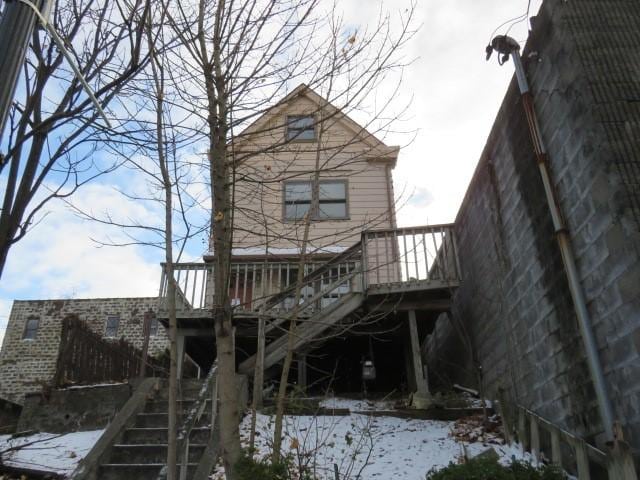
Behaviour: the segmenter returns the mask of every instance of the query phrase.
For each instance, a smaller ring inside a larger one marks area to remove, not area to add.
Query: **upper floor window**
[[[154,317],[150,319],[149,329],[149,333],[150,337],[154,337],[158,334],[159,324],[159,323],[158,319]]]
[[[288,115],[286,122],[286,140],[313,140],[316,138],[315,131],[315,120],[313,115]]]
[[[318,206],[312,214],[312,219],[317,220],[344,219],[348,218],[347,207],[347,180],[321,180],[318,184]],[[292,181],[284,183],[284,216],[285,220],[302,220],[311,209],[313,190],[313,186],[311,181]]]
[[[33,318],[28,318],[25,327],[23,334],[23,339],[28,339],[32,340],[36,339],[39,326],[39,318],[31,317]]]
[[[105,333],[105,337],[112,338],[117,337],[120,318],[114,315],[115,316],[108,316],[106,320]]]

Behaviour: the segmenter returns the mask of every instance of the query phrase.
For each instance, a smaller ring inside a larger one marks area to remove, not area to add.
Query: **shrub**
[[[244,452],[235,465],[234,469],[237,480],[289,480],[289,475],[287,467],[285,463],[277,464],[273,464],[267,459],[256,460],[248,452]]]
[[[566,478],[562,470],[554,466],[549,466],[535,467],[529,463],[513,460],[511,464],[507,466],[500,465],[497,460],[492,458],[482,458],[473,460],[463,464],[455,464],[451,463],[445,468],[438,470],[433,469],[428,472],[426,476],[426,480],[563,480]]]

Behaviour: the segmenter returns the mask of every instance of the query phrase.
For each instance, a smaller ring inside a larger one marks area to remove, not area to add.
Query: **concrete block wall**
[[[613,406],[636,453],[640,450],[640,32],[640,2],[628,0],[582,1],[546,0],[536,20],[523,56],[549,157],[558,197],[567,222]],[[503,387],[508,396],[571,431],[597,441],[602,441],[602,426],[564,271],[515,80],[508,90],[456,220],[463,283],[455,296],[451,321],[443,315],[424,347],[434,380],[459,381],[482,386],[492,397]],[[510,62],[501,68],[514,68]]]
[[[116,315],[120,318],[117,338],[124,338],[138,348],[142,348],[143,338],[143,319],[145,312],[156,310],[158,298],[154,297],[147,298],[119,298],[15,301],[12,308],[0,355],[0,397],[21,404],[25,394],[42,391],[43,387],[49,385],[54,375],[59,348],[61,331],[61,322],[68,315],[75,314],[96,333],[104,334],[107,316]],[[163,353],[168,347],[168,338],[164,328],[159,324],[158,333],[150,338],[149,354],[154,356]],[[39,324],[36,339],[23,339],[26,321],[30,318],[39,318]]]

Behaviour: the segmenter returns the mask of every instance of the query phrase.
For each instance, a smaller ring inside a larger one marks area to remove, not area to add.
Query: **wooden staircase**
[[[363,293],[349,293],[327,307],[320,310],[308,318],[299,320],[296,331],[293,350],[296,351],[315,339],[357,310],[363,304],[365,297]],[[288,341],[288,335],[285,331],[283,334],[266,345],[265,351],[264,368],[268,368],[283,360],[287,353]],[[256,355],[254,354],[240,364],[238,369],[240,374],[251,374],[256,362]]]

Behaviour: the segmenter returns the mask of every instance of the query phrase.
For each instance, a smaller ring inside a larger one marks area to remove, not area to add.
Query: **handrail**
[[[541,460],[543,452],[540,436],[540,429],[548,432],[551,438],[551,462],[561,468],[567,468],[567,463],[563,461],[561,444],[563,443],[571,449],[576,459],[577,477],[581,480],[590,480],[590,460],[607,469],[609,480],[637,480],[633,458],[629,447],[623,439],[620,433],[608,452],[603,451],[587,442],[583,439],[565,430],[534,412],[520,405],[515,406],[517,413],[517,424],[510,423],[512,419],[505,411],[510,407],[507,403],[501,400],[499,404],[504,426],[505,437],[508,443],[512,443],[515,434],[524,451],[530,451],[537,461]]]
[[[133,392],[131,396],[109,424],[98,440],[86,456],[80,462],[69,478],[76,480],[82,480],[94,478],[100,463],[110,450],[111,446],[122,433],[127,428],[134,422],[137,414],[142,411],[148,398],[151,393],[158,385],[159,379],[155,378],[145,378]]]
[[[322,276],[322,274],[337,264],[343,263],[356,253],[360,253],[361,247],[361,242],[358,242],[351,247],[337,255],[325,263],[319,268],[306,275],[302,280],[302,284],[304,285],[308,284]],[[296,286],[293,285],[270,298],[265,305],[266,309],[270,309],[281,302],[296,290]]]
[[[377,233],[383,234],[386,233],[396,233],[400,234],[409,233],[413,231],[420,230],[426,230],[424,231],[433,230],[440,230],[454,227],[456,223],[444,223],[442,224],[436,224],[416,226],[406,227],[402,227],[386,229],[378,229],[364,230],[362,234]]]
[[[217,383],[216,379],[217,367],[217,360],[211,368],[206,377],[195,401],[184,420],[178,432],[176,449],[178,453],[177,465],[180,467],[178,478],[181,480],[186,480],[188,468],[189,454],[189,439],[193,429],[202,416],[206,407],[209,393],[213,393],[211,398],[212,404],[212,415],[210,428],[212,433],[215,427],[215,415],[217,403]],[[157,480],[166,480],[167,476],[166,465],[159,473]]]
[[[344,277],[337,277],[339,278],[324,289],[320,290],[311,297],[305,300],[299,307],[299,312],[302,312],[322,298],[335,290],[349,281],[357,275],[361,273],[361,269],[357,267],[357,269],[349,273]],[[288,319],[284,316],[276,318],[266,326],[265,333],[268,333]]]

